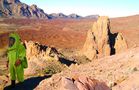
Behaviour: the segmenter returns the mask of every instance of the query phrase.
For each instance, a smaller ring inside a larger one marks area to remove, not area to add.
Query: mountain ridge
[[[83,18],[92,19],[96,19],[100,16],[98,15],[90,15],[90,17],[86,16],[87,17],[83,17],[79,15],[73,13],[69,15],[66,15],[62,13],[56,13],[48,14],[44,12],[44,10],[38,7],[36,7],[38,6],[34,4],[30,6],[24,3],[23,3],[19,0],[0,0],[0,17],[4,17],[8,18],[6,17],[10,18],[8,17],[17,18],[32,18],[47,19],[60,19],[58,18],[62,19],[60,18],[65,19],[85,19]]]

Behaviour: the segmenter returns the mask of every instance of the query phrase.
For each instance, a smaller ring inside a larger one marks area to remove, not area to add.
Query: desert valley
[[[128,16],[124,17],[111,18],[107,16],[91,15],[92,16],[83,17],[76,14],[65,15],[61,13],[46,14],[43,10],[39,8],[35,5],[29,6],[23,3],[18,0],[0,0],[0,90],[63,90],[139,90],[139,27],[139,15]],[[26,48],[26,55],[28,63],[28,68],[24,70],[25,80],[22,86],[17,83],[17,85],[14,89],[10,89],[10,77],[8,68],[6,66],[8,60],[7,56],[7,52],[9,40],[9,34],[15,32],[20,35],[22,41]]]

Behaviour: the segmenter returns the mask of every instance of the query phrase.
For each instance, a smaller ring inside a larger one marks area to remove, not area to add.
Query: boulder
[[[72,80],[73,79],[62,77],[61,81],[61,85],[59,89],[60,90],[79,90],[77,86],[76,86]]]
[[[103,82],[101,82],[95,79],[93,79],[90,77],[80,76],[80,78],[79,76],[77,80],[75,80],[75,84],[76,84],[79,90],[110,90],[110,88]]]

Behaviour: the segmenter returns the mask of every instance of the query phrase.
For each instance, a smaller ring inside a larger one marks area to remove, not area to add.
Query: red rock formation
[[[97,22],[94,23],[93,26],[92,30],[90,30],[88,31],[86,40],[83,48],[82,53],[90,59],[90,60],[98,58],[97,57],[97,56],[99,57],[108,56],[112,54],[118,53],[125,50],[126,48],[127,50],[127,44],[125,40],[122,35],[123,34],[119,34],[115,37],[114,35],[116,34],[112,34],[110,31],[110,22],[108,17],[102,16],[104,17],[99,17],[99,20],[98,18]]]
[[[31,75],[35,74],[37,70],[40,70],[46,67],[47,66],[46,64],[48,60],[53,60],[57,61],[59,60],[58,53],[56,50],[50,47],[41,45],[42,44],[31,42],[33,41],[28,41],[30,42],[25,42],[26,46],[26,54],[28,62],[28,67],[25,71],[25,75]]]
[[[97,52],[96,47],[97,47],[95,42],[94,39],[94,35],[93,35],[91,30],[89,30],[87,34],[87,37],[82,51],[83,52],[86,57],[87,55],[87,58],[92,59],[96,59],[97,57]]]
[[[104,56],[109,56],[111,51],[110,50],[109,34],[110,30],[109,32],[109,27],[110,25],[108,17],[100,17],[97,22],[94,23],[92,30],[89,30],[87,34],[87,38],[83,48],[84,55],[86,55],[90,60],[91,58],[91,60],[96,58],[98,53],[99,55]]]

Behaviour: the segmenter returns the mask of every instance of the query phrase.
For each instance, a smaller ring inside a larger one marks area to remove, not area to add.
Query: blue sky
[[[98,14],[103,16],[104,15],[111,17],[116,17],[127,16],[132,15],[139,14],[139,0],[19,0],[29,5],[35,4],[39,7],[43,9],[45,12],[49,14],[50,13],[57,13],[61,12],[68,15],[69,14],[74,13],[84,16]]]

